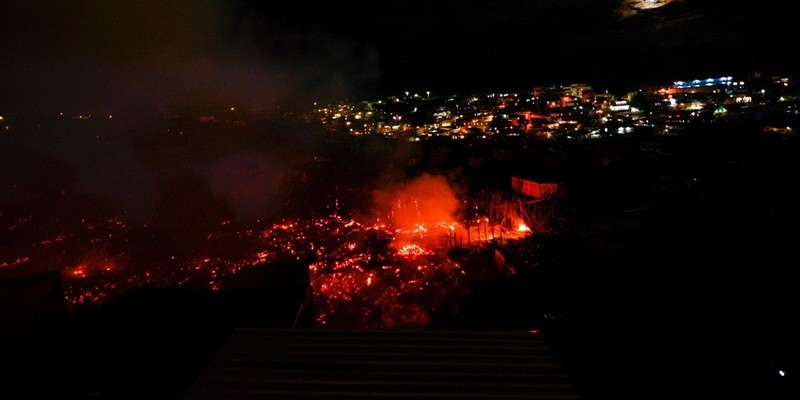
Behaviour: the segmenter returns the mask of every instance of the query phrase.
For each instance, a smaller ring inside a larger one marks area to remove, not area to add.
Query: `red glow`
[[[98,220],[84,220],[68,229],[54,231],[33,239],[31,246],[0,265],[4,267],[24,263],[36,265],[64,265],[65,298],[70,306],[79,307],[102,303],[132,287],[151,285],[159,287],[201,287],[210,290],[224,290],[229,277],[249,268],[269,268],[271,262],[314,257],[308,266],[317,321],[327,326],[340,327],[415,327],[430,323],[431,313],[458,308],[453,303],[476,275],[472,266],[466,268],[470,255],[494,249],[495,243],[524,236],[531,231],[518,215],[510,216],[501,223],[477,208],[471,209],[467,217],[460,208],[468,202],[459,199],[443,177],[423,176],[406,184],[375,192],[376,206],[371,217],[351,218],[335,213],[314,218],[241,223],[223,220],[200,236],[202,244],[187,251],[165,247],[160,255],[140,260],[128,255],[127,239],[148,230],[141,227],[132,227],[117,218]],[[32,224],[17,219],[14,229],[24,230]]]
[[[426,250],[419,246],[415,244],[412,244],[404,246],[398,250],[397,254],[401,256],[412,257],[419,257],[428,254],[432,254],[432,252]]]
[[[22,256],[24,257],[19,257],[15,260],[12,262],[6,262],[0,263],[0,268],[10,267],[19,265],[20,264],[25,263],[30,261],[30,257],[26,256]]]
[[[143,271],[119,268],[117,260],[121,256],[94,249],[84,257],[84,262],[67,270],[67,301],[72,306],[92,305],[105,301],[126,287],[150,284],[161,286],[204,286],[213,291],[224,289],[224,278],[246,268],[265,268],[273,260],[293,259],[313,251],[316,261],[308,265],[318,322],[327,326],[347,327],[358,326],[420,326],[431,319],[427,312],[448,303],[447,294],[462,292],[471,274],[449,258],[449,250],[456,246],[483,246],[497,233],[512,237],[513,233],[491,225],[488,217],[476,216],[471,223],[468,243],[467,228],[453,219],[437,221],[411,221],[411,215],[404,216],[406,223],[400,226],[379,221],[371,225],[332,214],[309,220],[283,221],[274,224],[260,223],[255,226],[236,227],[231,223],[221,223],[205,242],[210,253],[190,258],[171,256]],[[249,240],[250,249],[235,255],[215,254],[214,247],[231,241]],[[126,236],[125,230],[101,235],[101,247],[115,238]],[[414,209],[425,210],[427,206],[417,200],[411,203]],[[114,229],[128,229],[115,224]]]

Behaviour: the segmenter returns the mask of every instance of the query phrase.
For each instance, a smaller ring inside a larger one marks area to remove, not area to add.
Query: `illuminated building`
[[[722,90],[729,90],[735,83],[732,77],[728,76],[728,77],[711,78],[703,79],[698,79],[683,81],[676,81],[670,89],[669,94],[699,93],[717,93]]]

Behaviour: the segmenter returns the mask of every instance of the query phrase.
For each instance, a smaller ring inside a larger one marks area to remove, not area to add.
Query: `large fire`
[[[73,308],[102,304],[130,288],[144,286],[225,289],[225,278],[247,268],[270,268],[270,262],[293,259],[308,262],[317,324],[338,327],[386,327],[423,326],[430,323],[434,317],[455,312],[459,295],[465,291],[470,280],[480,274],[465,255],[502,244],[503,240],[519,238],[530,232],[524,224],[504,226],[484,215],[473,214],[468,220],[458,210],[461,204],[442,178],[424,176],[400,188],[376,193],[376,211],[370,216],[353,217],[334,213],[303,219],[241,222],[220,221],[216,228],[206,233],[204,242],[189,251],[158,247],[158,234],[146,225],[132,227],[117,217],[101,221],[81,220],[54,234],[17,248],[13,254],[1,254],[0,269],[23,265],[55,265],[61,268],[65,286],[65,300]],[[32,215],[15,220],[10,229],[21,235],[35,236],[39,221]],[[135,241],[144,241],[147,252],[131,249]]]

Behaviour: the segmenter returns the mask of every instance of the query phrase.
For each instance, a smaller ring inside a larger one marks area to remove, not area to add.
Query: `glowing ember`
[[[71,271],[71,275],[78,278],[85,278],[86,276],[86,267],[81,265],[77,267]]]
[[[30,261],[30,257],[24,256],[25,257],[20,257],[15,260],[12,262],[4,262],[0,263],[0,268],[11,267]]]
[[[411,244],[402,247],[397,253],[402,256],[409,257],[419,257],[428,254],[434,254],[431,252],[426,250],[419,246],[415,244]]]
[[[519,223],[517,227],[517,231],[520,232],[526,232],[530,231],[529,227],[524,223]]]

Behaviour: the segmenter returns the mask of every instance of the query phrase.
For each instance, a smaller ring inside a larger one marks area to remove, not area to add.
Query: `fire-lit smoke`
[[[279,210],[279,193],[280,185],[284,177],[284,167],[274,161],[269,160],[265,155],[257,154],[233,154],[224,157],[212,164],[208,172],[210,185],[215,194],[226,199],[238,218],[242,220],[255,219],[273,215]]]
[[[450,223],[456,220],[460,207],[460,202],[455,191],[443,176],[424,174],[408,182],[389,188],[376,189],[373,193],[376,215],[388,219],[395,228],[402,230],[414,230],[421,226],[432,226],[442,223]]]
[[[377,77],[377,57],[373,51],[336,35],[317,29],[272,26],[261,20],[261,13],[243,8],[244,0],[229,2],[214,0],[138,1],[100,0],[30,1],[12,0],[4,2],[0,18],[0,94],[0,109],[15,111],[14,130],[4,133],[0,154],[0,201],[27,209],[43,209],[77,218],[95,215],[125,215],[130,221],[151,223],[161,217],[190,222],[196,217],[212,225],[228,217],[228,209],[240,220],[274,216],[280,203],[275,192],[287,173],[289,154],[316,147],[317,136],[305,135],[293,126],[264,127],[264,116],[280,115],[291,106],[355,97]],[[211,118],[214,123],[200,124],[201,117]],[[78,206],[64,206],[72,198]],[[168,199],[176,192],[180,201]]]

